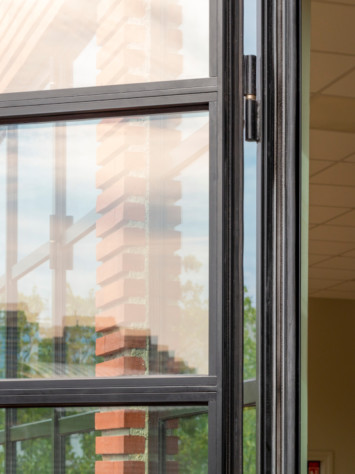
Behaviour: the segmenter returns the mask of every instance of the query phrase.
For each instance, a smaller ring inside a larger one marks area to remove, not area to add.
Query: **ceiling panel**
[[[309,253],[309,294],[314,297],[355,299],[355,43],[354,39],[355,19],[355,0],[312,0],[311,39],[310,153],[310,196]]]
[[[354,5],[354,0],[331,0],[331,2],[337,4],[337,3],[341,4],[345,4]],[[313,0],[318,2],[316,3],[329,3],[329,0],[315,0]]]
[[[341,280],[321,280],[309,278],[309,286],[312,290],[313,291],[317,291],[339,285],[341,282]]]
[[[311,292],[310,293],[311,296],[319,298],[340,299],[354,299],[354,292],[350,291],[345,291],[335,290],[332,288],[333,289],[329,289]]]
[[[355,65],[355,58],[350,56],[320,52],[311,52],[311,82],[310,87],[311,93],[317,92],[330,84],[344,74],[352,69]]]
[[[311,100],[310,127],[314,129],[319,129],[333,131],[340,131],[350,133],[355,133],[355,116],[354,112],[355,108],[355,99],[336,96],[324,95],[320,94],[312,97]],[[324,157],[319,157],[320,159],[324,159]]]
[[[311,266],[309,270],[309,278],[313,279],[322,280],[341,280],[339,281],[349,280],[353,279],[354,273],[352,270],[348,271],[341,269],[335,269],[319,268],[315,266]]]
[[[341,226],[348,226],[355,227],[355,210],[352,210],[352,211],[334,219],[330,221],[331,226],[332,225]]]
[[[310,230],[309,234],[311,239],[321,240],[328,241],[333,241],[355,243],[355,227],[345,227],[326,225],[320,225]]]
[[[316,174],[326,168],[330,166],[336,162],[322,160],[318,160],[312,159],[310,162],[310,176],[312,176]]]
[[[345,251],[344,256],[354,257],[355,259],[355,247],[354,249],[348,252],[346,252]]]
[[[318,240],[311,238],[309,245],[309,252],[313,255],[332,256],[340,255],[346,252],[352,251],[355,247],[354,242],[343,242],[328,240]]]
[[[341,207],[323,206],[310,206],[309,220],[310,224],[319,224],[324,223],[332,219],[345,213],[349,212],[350,209]]]
[[[347,74],[329,87],[326,88],[323,92],[323,94],[335,95],[345,97],[350,97],[355,98],[355,90],[354,86],[355,80],[355,69],[353,71]]]
[[[349,5],[319,2],[313,1],[311,9],[312,18],[311,39],[311,44],[312,50],[333,52],[338,53],[353,54],[354,49],[353,40],[354,42],[353,32],[355,21],[355,9],[353,5]]]
[[[355,193],[353,187],[333,186],[329,185],[311,184],[310,189],[310,201],[312,205],[338,207],[355,208]]]
[[[355,133],[353,134],[332,131],[324,130],[310,130],[310,153],[311,161],[314,159],[318,160],[337,161],[353,154],[355,150]]]
[[[337,163],[323,171],[319,173],[311,179],[311,183],[318,183],[335,185],[344,186],[355,186],[355,163],[350,163],[340,162],[342,163]],[[354,197],[355,201],[355,189],[353,189]]]
[[[334,257],[322,262],[316,263],[315,266],[319,268],[325,268],[332,269],[330,268],[339,269],[343,269],[349,271],[355,271],[355,258],[349,257]]]
[[[309,257],[309,265],[311,266],[319,262],[321,262],[330,258],[330,256],[328,255],[316,255],[310,254]]]
[[[355,292],[355,280],[350,281],[344,282],[334,287],[334,290],[339,291],[346,291]]]

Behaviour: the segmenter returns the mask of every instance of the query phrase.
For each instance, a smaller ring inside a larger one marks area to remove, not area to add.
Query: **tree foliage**
[[[179,447],[176,459],[179,463],[179,472],[186,474],[208,474],[208,413],[187,417],[183,417],[179,418],[179,428],[175,430],[179,440]]]
[[[256,310],[248,293],[245,287],[244,308],[244,380],[256,378]],[[249,407],[244,409],[243,420],[243,474],[256,474],[256,411],[255,407]]]

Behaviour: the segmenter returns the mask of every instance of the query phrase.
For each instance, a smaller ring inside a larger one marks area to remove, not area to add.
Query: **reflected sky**
[[[245,142],[244,145],[244,284],[254,304],[256,303],[256,234],[256,190],[257,148],[256,143],[249,143]],[[256,55],[257,51],[257,34],[256,27],[257,23],[256,0],[248,0],[244,2],[244,55]]]
[[[82,327],[82,341],[91,340],[95,347],[95,317],[120,313],[125,304],[136,305],[144,310],[144,317],[134,315],[120,321],[120,327],[149,330],[150,345],[156,345],[158,353],[179,365],[178,372],[208,374],[209,227],[209,118],[207,111],[178,114],[162,114],[77,121],[25,124],[9,129],[0,149],[0,180],[4,185],[0,198],[0,222],[5,223],[0,232],[3,249],[15,248],[14,264],[11,273],[17,280],[6,279],[3,253],[1,287],[6,283],[14,289],[2,295],[1,304],[14,303],[21,313],[20,341],[23,347],[18,358],[25,357],[18,376],[47,376],[54,370],[52,337],[63,338],[66,330],[71,329],[71,339],[75,341],[75,326]],[[6,184],[6,159],[19,163],[12,179],[17,183],[17,192],[13,199],[18,205],[7,214],[18,223],[17,238],[6,242],[7,189]],[[141,245],[127,239],[121,244],[122,229],[140,230],[144,238]],[[86,352],[72,370],[84,376],[87,371],[79,367],[89,357]],[[68,348],[65,354],[75,361],[75,354]],[[74,244],[67,246],[68,238],[74,238]],[[94,352],[89,362],[94,367]]]

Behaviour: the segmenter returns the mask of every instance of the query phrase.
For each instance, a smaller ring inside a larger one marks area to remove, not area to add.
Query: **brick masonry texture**
[[[145,474],[145,463],[142,461],[131,461],[125,460],[127,461],[97,461],[95,465],[95,474]]]
[[[123,428],[145,428],[145,419],[146,415],[145,411],[122,409],[113,411],[97,413],[95,415],[95,428],[98,430],[109,430]]]

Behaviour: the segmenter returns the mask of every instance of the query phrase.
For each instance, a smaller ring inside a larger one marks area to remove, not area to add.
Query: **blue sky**
[[[244,148],[244,283],[254,303],[256,299],[256,143],[245,143]],[[244,54],[256,54],[256,0],[247,0],[244,4]]]

